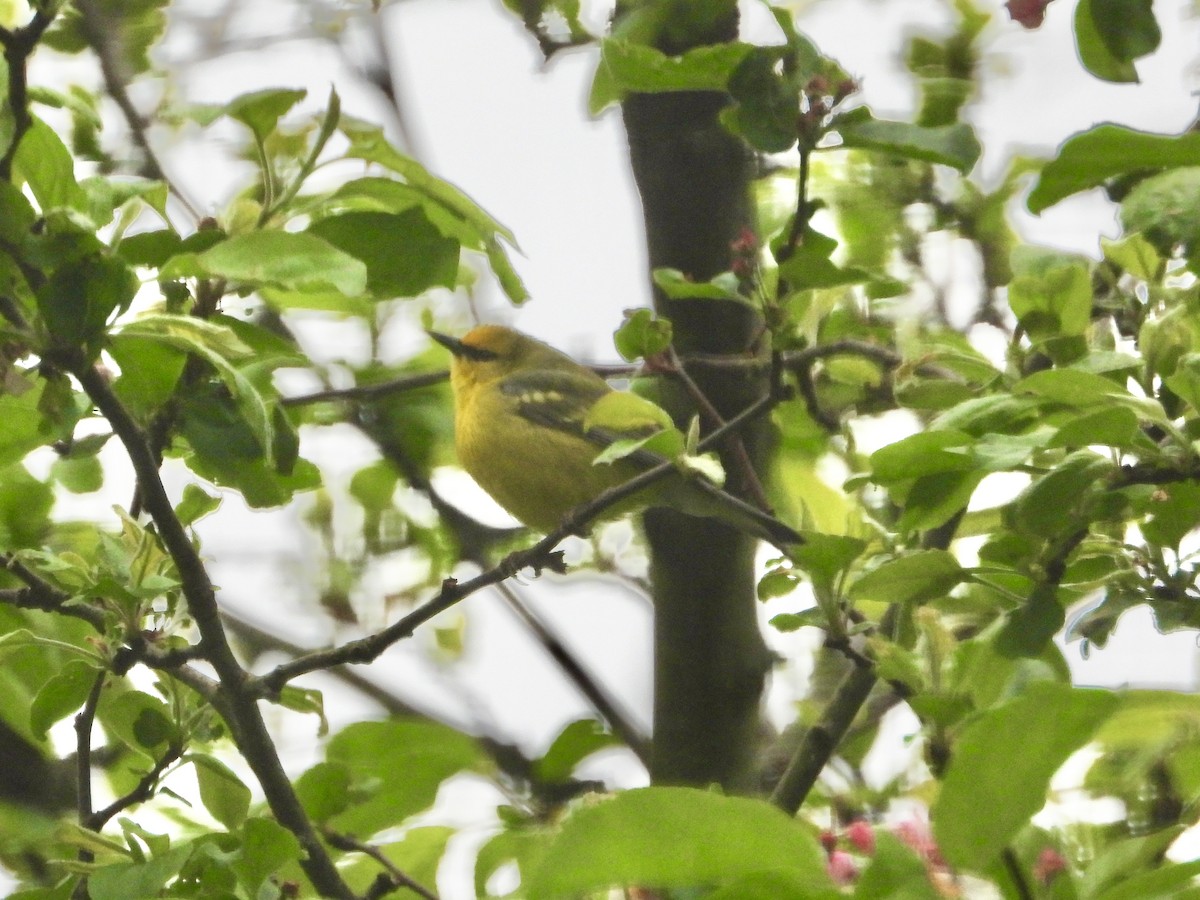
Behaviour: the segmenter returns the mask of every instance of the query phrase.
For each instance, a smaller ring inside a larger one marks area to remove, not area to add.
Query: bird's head
[[[562,354],[545,344],[505,326],[487,324],[474,327],[460,339],[432,331],[428,332],[432,338],[450,351],[453,357],[451,369],[452,379],[456,382],[485,382],[508,375],[515,371],[531,368],[553,367],[561,364]]]

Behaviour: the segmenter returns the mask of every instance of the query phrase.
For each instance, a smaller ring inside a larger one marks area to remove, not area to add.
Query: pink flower
[[[1067,868],[1066,859],[1055,849],[1047,846],[1040,853],[1033,871],[1035,877],[1042,885],[1048,885],[1056,876]]]
[[[850,854],[841,850],[835,850],[830,853],[827,865],[828,872],[832,879],[839,885],[850,885],[858,878],[858,868]]]
[[[845,836],[854,849],[865,855],[873,855],[875,851],[875,838],[872,827],[866,820],[860,819],[850,822],[845,831]]]

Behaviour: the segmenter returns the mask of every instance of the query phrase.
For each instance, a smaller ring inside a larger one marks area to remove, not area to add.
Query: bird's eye
[[[473,361],[492,361],[500,358],[500,354],[492,350],[463,342],[461,343],[457,354]]]

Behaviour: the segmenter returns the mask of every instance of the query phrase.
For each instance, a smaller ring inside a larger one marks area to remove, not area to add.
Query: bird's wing
[[[621,422],[589,422],[589,414],[602,397],[608,405],[612,396],[620,403],[621,397],[635,397],[622,391],[613,391],[601,378],[594,378],[587,373],[547,370],[518,372],[500,382],[500,392],[515,402],[517,414],[539,426],[575,435],[599,446],[606,446],[621,438],[645,437],[663,427],[647,419],[644,415]],[[647,402],[638,397],[635,402]]]

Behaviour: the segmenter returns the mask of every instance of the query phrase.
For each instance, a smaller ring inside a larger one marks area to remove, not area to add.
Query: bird
[[[545,534],[555,529],[571,510],[668,458],[641,448],[598,463],[596,458],[617,441],[644,438],[674,426],[667,412],[633,392],[615,390],[596,373],[543,342],[506,326],[486,324],[474,327],[460,338],[429,330],[430,337],[451,352],[450,378],[455,410],[455,445],[460,464],[497,503],[522,523]],[[782,549],[804,542],[801,535],[783,522],[728,493],[703,476],[676,471],[605,513],[615,516],[644,506],[668,506],[693,516],[714,517]]]

